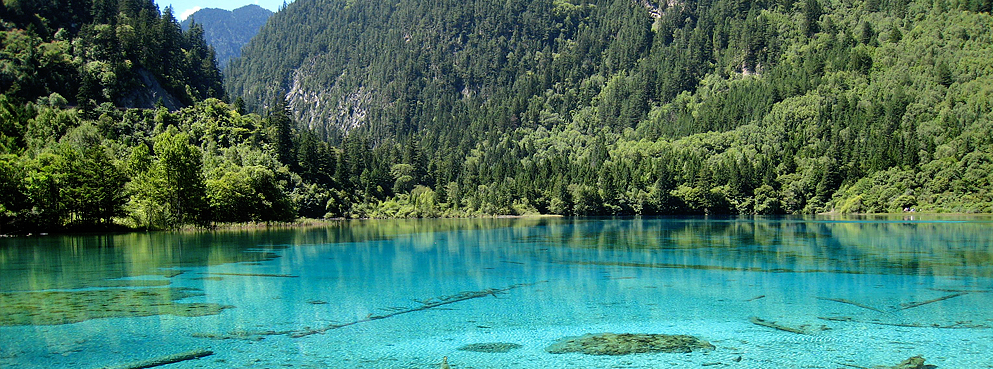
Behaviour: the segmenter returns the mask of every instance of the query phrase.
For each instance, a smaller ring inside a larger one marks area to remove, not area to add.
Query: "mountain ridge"
[[[181,22],[183,29],[188,30],[193,22],[200,24],[204,31],[204,37],[208,44],[215,48],[218,65],[224,70],[229,60],[240,55],[241,48],[256,34],[273,12],[254,4],[250,4],[229,11],[216,8],[206,8],[198,10]]]

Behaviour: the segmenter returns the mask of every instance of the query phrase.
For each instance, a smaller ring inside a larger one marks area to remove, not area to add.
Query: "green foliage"
[[[116,217],[123,215],[123,206],[126,201],[124,186],[128,179],[114,157],[110,148],[104,145],[102,137],[92,125],[84,124],[66,134],[56,149],[60,159],[57,167],[63,176],[59,184],[59,196],[64,205],[63,211],[68,213],[70,223],[109,223]]]
[[[134,171],[130,187],[132,195],[129,205],[129,212],[135,225],[143,227],[170,227],[190,223],[202,223],[207,219],[206,188],[202,170],[202,153],[189,143],[190,139],[187,134],[176,132],[174,128],[155,137],[153,149],[150,153],[145,145],[132,153],[130,166]]]
[[[269,221],[285,221],[295,219],[292,204],[276,180],[274,173],[266,168],[257,166],[235,168],[219,173],[219,178],[211,178],[206,181],[206,191],[211,213],[214,220],[222,222]]]
[[[173,113],[164,110],[119,110],[107,105],[96,109],[97,119],[86,118],[78,108],[65,109],[56,94],[44,100],[45,104],[6,105],[7,112],[28,122],[27,127],[11,126],[12,135],[23,140],[7,139],[11,154],[0,154],[0,226],[4,232],[22,232],[109,227],[116,224],[155,229],[175,227],[188,224],[208,225],[215,222],[254,221],[292,221],[298,213],[320,218],[342,214],[340,193],[307,181],[279,161],[277,148],[271,144],[266,120],[256,115],[242,115],[220,100],[210,99]],[[332,178],[325,161],[317,160],[324,163],[321,168],[297,163],[316,178]],[[294,133],[287,145],[294,147],[304,140]],[[320,153],[329,152],[326,144],[310,142]]]
[[[162,13],[152,0],[110,0],[88,1],[55,0],[51,1],[14,1],[7,5],[0,32],[0,93],[21,103],[34,101],[54,93],[69,99],[68,103],[89,108],[108,102],[121,106],[152,108],[160,96],[175,109],[197,100],[223,96],[221,76],[212,51],[205,43],[202,29],[196,28],[184,33],[168,8]]]
[[[155,137],[153,149],[157,160],[153,163],[152,174],[161,176],[165,186],[165,192],[160,204],[165,205],[165,211],[175,218],[177,224],[201,221],[204,217],[205,205],[203,201],[205,194],[204,180],[202,170],[202,153],[189,143],[189,138],[186,134],[167,131]]]
[[[803,20],[801,27],[802,32],[810,38],[820,31],[820,27],[818,23],[823,12],[821,5],[818,0],[805,0],[803,7]]]
[[[23,181],[24,177],[21,159],[15,155],[8,154],[0,155],[0,216],[5,223],[11,217],[19,211],[23,210],[25,205],[24,196],[24,185]]]

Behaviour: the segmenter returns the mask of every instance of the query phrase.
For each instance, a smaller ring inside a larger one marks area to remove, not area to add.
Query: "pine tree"
[[[801,25],[802,32],[809,37],[811,37],[816,33],[820,31],[819,22],[820,17],[823,13],[823,10],[818,0],[805,0],[803,10],[804,14],[803,22]]]
[[[279,161],[292,167],[297,168],[296,154],[294,154],[293,135],[293,128],[295,124],[289,107],[289,103],[284,99],[280,99],[272,102],[265,123],[268,139],[267,141],[274,145],[275,152]]]

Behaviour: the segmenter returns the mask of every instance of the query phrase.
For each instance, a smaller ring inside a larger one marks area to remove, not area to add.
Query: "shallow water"
[[[445,355],[452,368],[649,368],[666,367],[769,368],[829,368],[893,365],[918,354],[940,368],[993,368],[993,223],[987,218],[902,219],[756,218],[725,219],[631,218],[627,219],[526,219],[357,221],[310,229],[198,233],[141,233],[121,235],[0,239],[0,368],[101,368],[195,350],[211,350],[212,356],[170,364],[167,368],[438,368]],[[603,356],[549,353],[544,349],[562,337],[605,332],[693,335],[716,346],[710,351]],[[458,350],[465,345],[506,342],[497,353]],[[804,334],[754,324],[755,317]]]

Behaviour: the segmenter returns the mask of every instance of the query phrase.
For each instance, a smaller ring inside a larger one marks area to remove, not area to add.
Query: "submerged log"
[[[430,298],[423,300],[415,300],[421,305],[407,308],[397,307],[390,307],[386,309],[388,313],[380,315],[370,314],[361,319],[349,322],[337,324],[331,324],[317,328],[307,327],[301,330],[268,331],[252,332],[234,332],[230,334],[195,333],[193,337],[215,339],[236,339],[259,340],[267,336],[276,335],[287,335],[294,338],[299,338],[322,333],[332,330],[358,324],[392,317],[403,314],[437,308],[446,305],[477,298],[489,296],[497,297],[497,294],[518,288],[545,282],[515,284],[497,289],[487,289],[479,291],[466,291],[451,295],[447,295]]]
[[[785,326],[753,316],[749,318],[749,321],[754,324],[783,331],[788,332],[805,335],[809,335],[809,333],[802,329]]]
[[[915,302],[900,304],[901,305],[893,310],[896,311],[904,310],[945,300],[968,294],[964,292],[959,292],[961,293],[957,293],[933,299],[920,302]]]
[[[989,293],[993,292],[993,290],[983,289],[955,289],[933,288],[929,288],[930,290],[942,292],[957,293]]]
[[[817,299],[821,300],[837,302],[847,304],[865,309],[874,311],[882,313],[888,313],[882,310],[850,300],[839,298],[833,298],[817,297]]]
[[[194,350],[186,352],[164,356],[156,358],[129,363],[122,365],[105,367],[101,369],[143,369],[156,367],[200,358],[212,355],[214,352],[207,350]]]
[[[848,316],[843,316],[839,317],[818,317],[818,319],[839,322],[845,322],[889,326],[913,328],[928,328],[951,329],[988,329],[993,328],[993,326],[985,324],[976,324],[970,321],[959,321],[952,324],[929,323],[931,324],[919,323],[891,322],[864,320],[858,320]]]
[[[477,298],[489,296],[497,297],[497,294],[518,288],[545,282],[541,282],[516,284],[497,289],[487,289],[479,291],[466,291],[451,295],[446,295],[420,300],[413,299],[421,306],[409,307],[391,307],[379,309],[388,311],[388,313],[380,315],[369,314],[364,318],[349,322],[337,324],[331,324],[317,328],[306,327],[300,330],[267,331],[249,332],[234,332],[230,334],[194,333],[193,337],[222,340],[229,339],[260,340],[267,336],[278,335],[287,335],[293,338],[299,338],[322,333],[332,330],[391,317],[403,314],[437,308],[446,305]]]
[[[370,314],[364,318],[355,321],[339,324],[331,324],[323,327],[290,332],[289,336],[295,338],[305,337],[310,335],[324,333],[330,330],[336,329],[370,321],[382,319],[413,312],[426,310],[454,303],[477,298],[489,296],[496,297],[498,293],[505,292],[517,288],[533,285],[536,283],[530,283],[528,284],[516,284],[498,289],[489,289],[478,291],[466,291],[453,295],[442,296],[423,300],[417,300],[423,305],[395,311],[381,315],[376,315]]]
[[[300,277],[296,275],[280,274],[275,274],[253,273],[235,273],[213,272],[206,273],[201,273],[202,275],[225,276],[243,276],[266,277],[271,277],[292,278],[296,278]]]

